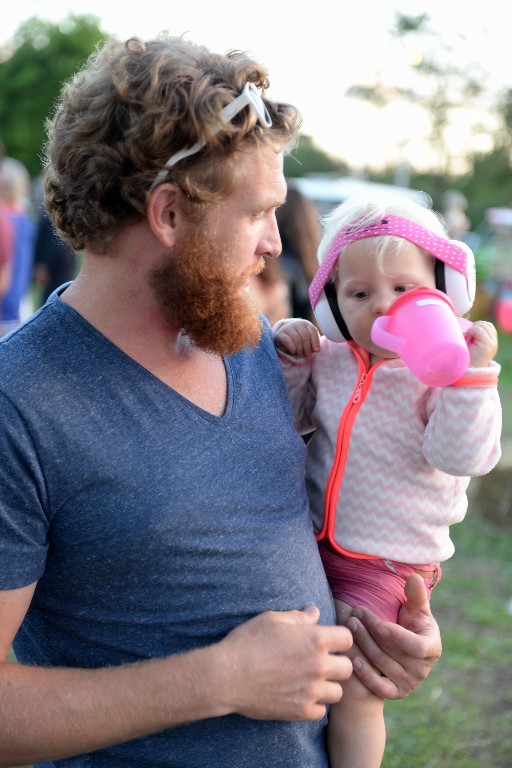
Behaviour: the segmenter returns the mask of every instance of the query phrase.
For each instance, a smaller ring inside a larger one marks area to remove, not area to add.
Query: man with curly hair
[[[295,108],[266,99],[267,70],[241,51],[219,56],[182,38],[163,35],[154,40],[108,41],[64,88],[49,130],[44,202],[59,235],[84,257],[78,277],[55,291],[45,305],[0,345],[0,455],[0,661],[5,662],[12,643],[19,664],[0,663],[0,767],[33,763],[70,768],[194,767],[223,768],[326,768],[324,733],[328,705],[339,700],[353,666],[345,655],[355,632],[361,653],[353,663],[354,673],[378,696],[396,698],[407,695],[428,672],[441,651],[439,633],[420,583],[412,581],[402,627],[381,623],[368,610],[357,611],[347,627],[338,627],[313,533],[304,482],[304,443],[293,429],[288,402],[269,327],[256,310],[246,286],[267,257],[278,256],[281,246],[274,212],[286,196],[282,154],[294,147],[300,122]]]

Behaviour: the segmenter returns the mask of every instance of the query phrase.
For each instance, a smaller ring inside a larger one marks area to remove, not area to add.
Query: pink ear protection
[[[320,329],[331,341],[340,342],[352,339],[339,309],[334,280],[330,276],[342,250],[349,243],[371,237],[386,235],[398,236],[411,242],[435,257],[435,272],[436,288],[444,292],[451,300],[457,315],[462,315],[469,311],[474,302],[476,287],[476,276],[474,255],[470,248],[461,241],[450,240],[434,233],[406,219],[392,215],[387,215],[376,221],[359,224],[357,220],[339,231],[332,242],[328,252],[312,282],[309,291],[310,300]]]

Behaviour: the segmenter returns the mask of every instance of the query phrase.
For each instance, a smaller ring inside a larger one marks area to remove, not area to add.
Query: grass
[[[512,441],[512,334],[500,334],[498,353],[496,359],[501,364],[502,368],[500,375],[499,386],[500,396],[502,401],[503,417],[503,434],[507,439]]]
[[[443,656],[424,683],[405,701],[387,702],[385,706],[388,741],[382,768],[402,768],[413,757],[414,768],[510,768],[512,761],[512,560],[512,527],[506,530],[479,517],[470,510],[465,521],[451,530],[457,551],[452,559],[444,564],[442,580],[433,592],[432,603],[433,612],[440,624],[443,641]]]

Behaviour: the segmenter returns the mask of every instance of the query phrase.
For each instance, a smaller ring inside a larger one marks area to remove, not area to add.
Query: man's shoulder
[[[65,337],[57,312],[49,305],[45,305],[36,311],[16,328],[0,340],[0,386],[2,390],[18,381],[26,381],[33,378],[41,368],[43,360],[47,365],[59,357],[55,353]]]

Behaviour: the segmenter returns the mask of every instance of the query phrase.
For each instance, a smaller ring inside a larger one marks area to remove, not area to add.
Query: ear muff
[[[435,267],[436,283],[437,288],[447,294],[454,306],[455,313],[460,316],[466,314],[472,307],[475,299],[476,287],[476,273],[475,258],[472,250],[465,242],[452,240],[452,243],[462,249],[467,254],[467,277],[457,270],[437,258]]]
[[[313,311],[320,330],[329,340],[340,343],[352,339],[345,322],[341,314],[338,303],[334,280],[330,279],[325,285],[318,299],[318,301]]]

